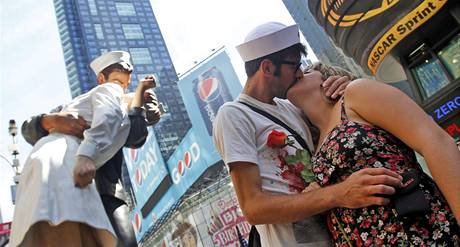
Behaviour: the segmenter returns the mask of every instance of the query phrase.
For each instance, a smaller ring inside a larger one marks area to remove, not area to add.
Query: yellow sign
[[[428,0],[423,2],[401,19],[381,37],[372,49],[369,55],[367,65],[370,71],[374,74],[386,55],[403,39],[433,16],[446,4],[448,0]]]
[[[353,26],[357,22],[361,22],[373,17],[387,10],[398,3],[401,0],[382,0],[381,5],[374,9],[369,10],[365,12],[352,14],[353,15],[346,15],[342,16],[336,12],[338,11],[346,0],[337,0],[333,1],[329,0],[321,0],[321,10],[324,17],[328,13],[328,21],[334,26],[346,27]],[[328,8],[330,8],[329,14]],[[333,4],[332,6],[329,4]]]

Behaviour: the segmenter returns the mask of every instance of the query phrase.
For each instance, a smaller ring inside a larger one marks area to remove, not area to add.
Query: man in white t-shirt
[[[300,43],[298,25],[286,26],[280,23],[270,22],[257,27],[247,35],[244,43],[236,48],[245,62],[245,67],[248,78],[242,93],[237,100],[227,103],[221,107],[214,122],[213,131],[214,142],[223,160],[228,167],[241,208],[248,222],[255,225],[260,235],[262,246],[328,246],[332,245],[326,226],[326,221],[321,217],[320,213],[335,207],[357,208],[372,205],[380,205],[389,203],[387,198],[375,196],[378,194],[391,194],[395,192],[394,187],[401,184],[401,176],[383,168],[365,169],[355,173],[344,182],[324,188],[312,185],[309,189],[303,191],[307,185],[296,165],[287,164],[287,156],[291,157],[302,148],[294,138],[290,138],[292,144],[279,148],[267,147],[267,138],[275,130],[282,134],[291,135],[289,131],[266,117],[254,111],[245,104],[264,110],[285,123],[306,141],[310,152],[314,150],[312,139],[309,129],[299,110],[285,99],[287,90],[303,76],[300,66],[301,55],[306,55],[305,47]],[[325,95],[335,97],[339,96],[348,83],[345,77],[332,77],[324,82]]]

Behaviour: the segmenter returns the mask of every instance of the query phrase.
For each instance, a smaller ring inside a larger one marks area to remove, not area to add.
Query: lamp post
[[[16,123],[14,119],[10,119],[9,124],[8,131],[11,136],[13,141],[11,145],[9,145],[9,151],[10,151],[12,156],[13,156],[12,162],[9,162],[15,173],[13,177],[14,185],[11,185],[11,193],[13,205],[15,202],[15,198],[17,185],[19,182],[20,173],[19,170],[19,158],[18,160],[19,150],[17,140],[16,138],[18,131]],[[2,158],[6,159],[6,158],[2,156]]]

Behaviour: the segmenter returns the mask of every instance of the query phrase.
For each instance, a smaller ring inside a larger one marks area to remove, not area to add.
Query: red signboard
[[[3,235],[10,235],[11,229],[11,223],[13,222],[7,222],[5,223],[1,223],[0,226],[0,236]]]

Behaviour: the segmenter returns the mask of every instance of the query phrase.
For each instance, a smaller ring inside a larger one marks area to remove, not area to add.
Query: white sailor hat
[[[120,64],[126,69],[131,71],[133,67],[130,61],[130,55],[128,52],[122,51],[110,51],[94,59],[90,64],[91,69],[95,72],[96,76],[97,75],[106,68],[111,65],[116,64]]]
[[[243,43],[237,46],[236,48],[244,62],[250,61],[282,50],[300,42],[299,31],[298,26],[296,25],[287,26],[281,23],[275,22],[269,22],[258,26],[251,31],[246,37]]]

